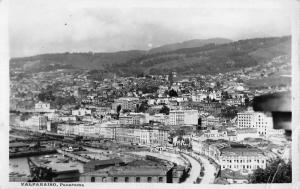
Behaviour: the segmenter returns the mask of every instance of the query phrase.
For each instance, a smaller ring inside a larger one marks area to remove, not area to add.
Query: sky
[[[284,3],[279,0],[242,0],[188,0],[182,1],[172,0],[113,0],[109,1],[99,0],[9,0],[9,48],[11,57],[21,57],[47,53],[74,52],[111,52],[137,49],[145,50],[162,45],[194,39],[203,39],[221,37],[236,40],[249,38],[291,35],[292,5]]]

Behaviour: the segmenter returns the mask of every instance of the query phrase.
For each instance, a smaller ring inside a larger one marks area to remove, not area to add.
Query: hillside
[[[164,45],[159,47],[150,49],[148,52],[148,53],[152,54],[157,53],[174,51],[178,49],[189,48],[201,47],[208,44],[214,44],[218,45],[219,44],[223,44],[232,42],[233,41],[228,39],[222,38],[212,38],[210,39],[197,39],[185,41],[180,43],[176,43]]]
[[[254,66],[265,62],[277,56],[284,55],[289,55],[291,51],[291,36],[286,37],[260,38],[242,40],[224,44],[207,44],[201,47],[177,49],[173,51],[156,53],[152,54],[146,51],[127,51],[111,53],[74,53],[52,54],[47,54],[24,58],[15,58],[10,61],[11,68],[21,67],[26,71],[44,71],[52,69],[70,68],[77,69],[99,70],[99,73],[115,73],[124,76],[129,76],[143,74],[165,74],[175,70],[180,74],[191,74],[193,73],[208,74],[230,71],[246,67]]]
[[[21,58],[14,58],[10,60],[10,66],[13,68],[17,67],[21,67],[27,71],[35,71],[33,70],[39,71],[46,70],[50,68],[58,68],[56,69],[64,68],[87,69],[94,70],[92,69],[100,70],[104,70],[108,67],[110,67],[116,64],[121,64],[125,62],[143,55],[146,51],[133,50],[131,51],[124,51],[108,53],[72,53],[50,54],[46,54],[29,57]]]
[[[181,49],[169,52],[143,55],[122,65],[118,65],[114,71],[121,75],[127,75],[128,73],[137,74],[142,72],[148,74],[161,74],[168,73],[172,71],[176,71],[181,74],[194,74],[192,73],[209,74],[230,71],[246,67],[256,66],[257,65],[265,62],[277,56],[290,54],[291,48],[291,37],[283,37],[281,38],[262,38],[243,40],[221,45],[209,44],[201,47]]]

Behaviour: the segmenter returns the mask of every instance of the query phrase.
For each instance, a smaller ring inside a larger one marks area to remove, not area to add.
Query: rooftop
[[[165,176],[169,170],[171,168],[161,163],[157,163],[146,160],[135,160],[137,161],[130,162],[128,165],[124,166],[113,166],[103,169],[102,169],[82,174],[84,175],[105,176]]]
[[[94,160],[90,161],[83,166],[87,167],[91,167],[105,165],[117,164],[122,163],[124,162],[120,159],[116,158],[116,159],[100,160]]]
[[[226,147],[222,149],[221,150],[221,155],[226,156],[260,156],[258,155],[262,156],[264,155],[262,151],[256,148],[248,146],[242,147],[237,147],[229,146],[231,147]]]

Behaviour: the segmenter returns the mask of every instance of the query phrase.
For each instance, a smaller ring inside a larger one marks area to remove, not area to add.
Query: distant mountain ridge
[[[185,41],[179,43],[175,43],[163,45],[159,47],[153,48],[147,52],[151,54],[163,52],[168,52],[173,51],[178,49],[189,48],[201,47],[208,44],[217,44],[215,45],[221,44],[228,43],[232,42],[232,40],[223,38],[212,38],[208,39],[196,39]]]
[[[285,36],[283,37],[257,38],[242,40],[226,43],[226,39],[219,42],[223,44],[210,43],[200,46],[187,48],[195,44],[199,44],[197,40],[178,43],[182,48],[176,49],[178,45],[174,45],[175,50],[169,51],[160,50],[156,53],[150,53],[150,51],[143,51],[137,50],[117,52],[107,53],[69,53],[47,54],[21,58],[12,58],[10,61],[10,68],[22,68],[23,70],[32,72],[45,71],[56,69],[78,69],[99,70],[92,72],[101,74],[106,73],[115,73],[121,76],[131,76],[143,74],[166,74],[175,71],[179,74],[194,74],[192,73],[209,74],[231,71],[238,69],[257,65],[265,62],[277,56],[286,55],[290,55],[291,51],[291,36]],[[155,47],[152,52],[157,51]]]

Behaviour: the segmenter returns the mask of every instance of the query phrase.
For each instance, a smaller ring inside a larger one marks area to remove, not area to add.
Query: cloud
[[[251,3],[245,4],[239,4],[238,1],[231,0],[232,4],[222,4],[215,4],[216,0],[212,1],[214,3],[195,4],[195,1],[180,2],[171,4],[163,3],[145,4],[134,1],[126,0],[127,4],[120,0],[118,4],[111,4],[106,1],[82,1],[78,0],[70,1],[62,0],[58,1],[54,0],[11,0],[9,23],[10,41],[10,46],[11,56],[26,56],[43,53],[47,53],[73,51],[92,51],[103,52],[136,49],[147,49],[168,43],[178,42],[191,39],[199,38],[222,37],[233,39],[235,40],[245,38],[271,36],[287,35],[291,33],[290,28],[291,11],[286,7],[281,8],[278,4],[263,4],[259,7],[253,7]],[[247,2],[254,2],[250,0]]]

